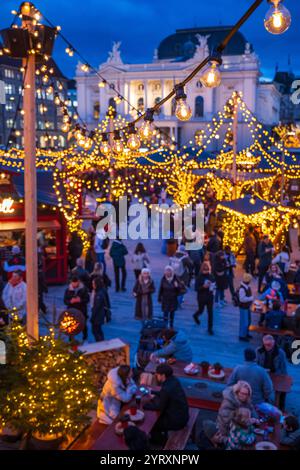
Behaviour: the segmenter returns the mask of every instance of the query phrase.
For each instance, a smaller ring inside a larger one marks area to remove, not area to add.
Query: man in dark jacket
[[[160,415],[154,427],[151,432],[151,440],[156,443],[164,444],[167,438],[168,431],[175,430],[179,430],[185,427],[189,419],[189,408],[185,393],[178,379],[173,376],[173,368],[166,364],[160,364],[156,369],[156,379],[159,384],[161,384],[161,390],[158,392],[152,392],[154,398],[148,403],[144,405],[144,409],[151,410],[156,410],[160,412]]]
[[[273,336],[269,335],[265,335],[263,338],[263,346],[257,349],[257,363],[261,366],[268,370],[272,373],[280,375],[286,375],[287,373],[286,355],[285,355],[284,351],[277,346]]]
[[[257,248],[257,244],[256,239],[254,235],[254,227],[250,226],[247,233],[246,233],[244,241],[244,247],[246,255],[246,258],[244,264],[244,268],[246,272],[251,274],[253,277],[255,270],[255,261]]]
[[[213,231],[208,243],[207,247],[207,251],[214,254],[221,250],[222,242],[217,232]]]
[[[259,272],[258,287],[258,291],[261,292],[261,287],[263,279],[271,264],[272,260],[272,256],[274,252],[274,247],[270,240],[269,236],[268,235],[264,235],[262,240],[259,244],[258,247],[259,267],[258,265]]]
[[[88,338],[87,325],[87,317],[88,319],[87,310],[87,305],[89,301],[89,293],[87,288],[80,281],[77,276],[72,276],[71,282],[69,286],[66,290],[64,296],[64,302],[67,307],[71,307],[77,309],[82,312],[86,320],[85,325],[83,332],[83,339],[84,341]]]
[[[272,306],[273,308],[265,314],[265,325],[266,327],[271,329],[278,330],[282,329],[283,323],[283,321],[286,315],[284,311],[281,310],[281,304],[279,300],[274,300]]]
[[[125,256],[129,253],[126,247],[120,239],[118,239],[113,241],[111,248],[109,253],[113,261],[115,277],[116,292],[119,292],[120,288],[120,269],[122,273],[121,290],[126,292],[126,286],[125,288],[127,274],[126,269],[126,263]]]
[[[203,314],[205,307],[207,307],[208,317],[208,332],[211,336],[213,333],[213,312],[214,294],[215,280],[212,274],[210,274],[210,268],[207,263],[203,263],[200,273],[197,278],[195,284],[195,289],[197,293],[198,305],[198,310],[194,313],[193,317],[196,324],[200,324],[199,316]]]

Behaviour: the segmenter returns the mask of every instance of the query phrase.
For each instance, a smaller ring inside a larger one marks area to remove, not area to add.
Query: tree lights
[[[264,21],[264,25],[267,31],[273,34],[281,34],[288,30],[290,26],[291,22],[291,15],[288,9],[282,4],[282,0],[268,0],[271,5],[265,17]]]

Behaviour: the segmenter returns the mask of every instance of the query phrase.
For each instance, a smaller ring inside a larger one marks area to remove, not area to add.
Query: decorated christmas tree
[[[94,407],[96,394],[92,384],[92,372],[84,360],[82,354],[77,351],[70,351],[69,345],[55,336],[53,331],[36,341],[29,341],[25,330],[15,318],[4,330],[1,334],[7,346],[7,364],[1,366],[0,404],[0,426],[8,425],[18,430],[43,435],[74,435],[89,422],[88,412]]]

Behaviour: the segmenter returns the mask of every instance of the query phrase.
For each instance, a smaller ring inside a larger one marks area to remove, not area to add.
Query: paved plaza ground
[[[196,294],[192,286],[186,295],[183,307],[175,313],[175,327],[183,330],[189,337],[194,354],[194,361],[199,362],[205,359],[212,363],[219,361],[223,366],[232,367],[243,361],[243,354],[246,344],[238,340],[239,313],[238,308],[232,306],[230,299],[229,291],[225,291],[228,304],[223,308],[215,308],[214,315],[214,336],[208,336],[207,331],[207,316],[205,312],[200,326],[195,325],[192,316],[196,309]],[[132,361],[137,348],[141,323],[134,319],[134,307],[135,301],[132,295],[132,290],[134,283],[134,275],[131,263],[131,258],[136,244],[133,240],[125,242],[129,252],[127,259],[127,292],[115,293],[112,264],[107,255],[108,269],[108,275],[112,279],[113,284],[109,291],[112,307],[112,322],[103,326],[105,339],[120,338],[130,345],[131,357]],[[168,256],[161,254],[162,242],[158,240],[145,240],[144,244],[150,257],[152,274],[157,291],[164,267],[168,264]],[[287,397],[287,409],[300,417],[300,366],[288,365],[288,372],[293,378],[294,384],[291,392]],[[46,297],[46,302],[49,310],[48,315],[51,319],[53,307],[54,300],[58,313],[64,308],[63,297],[65,286],[58,286],[49,288],[49,293]],[[160,305],[157,301],[157,292],[153,296],[154,304],[154,316],[161,316]],[[241,260],[238,260],[235,283],[237,287],[242,274]],[[260,346],[261,336],[254,333],[254,337],[249,344],[254,347]],[[89,342],[94,342],[89,323]],[[253,281],[253,288],[255,295],[257,291],[257,283]],[[252,319],[257,323],[257,318]],[[45,331],[42,326],[41,331]]]

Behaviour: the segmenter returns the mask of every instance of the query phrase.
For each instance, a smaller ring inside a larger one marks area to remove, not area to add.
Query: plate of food
[[[208,376],[211,378],[218,379],[223,379],[225,377],[225,373],[223,369],[216,369],[213,367],[211,367],[208,372]]]
[[[258,442],[255,446],[255,449],[258,450],[268,451],[269,450],[277,450],[277,446],[273,443],[269,441],[260,441],[262,442]]]
[[[145,415],[143,411],[138,409],[130,408],[125,412],[125,416],[128,416],[131,422],[139,422],[143,420]]]
[[[191,363],[185,367],[184,370],[185,374],[190,375],[197,375],[199,372],[199,368],[193,363]]]

